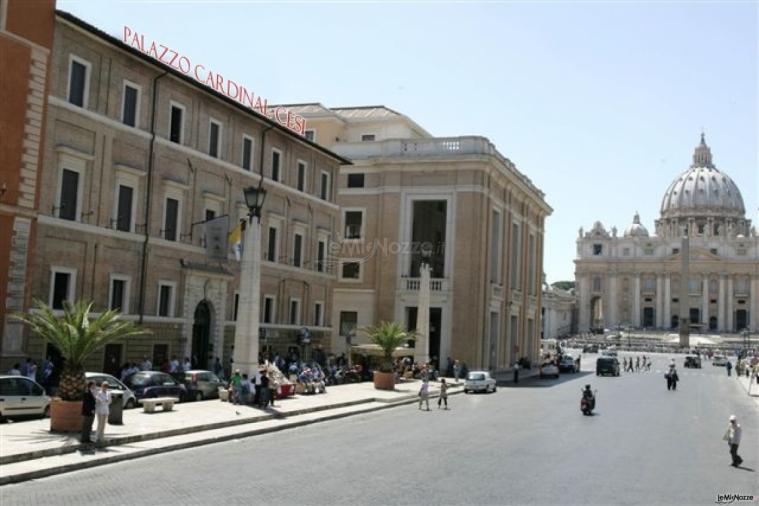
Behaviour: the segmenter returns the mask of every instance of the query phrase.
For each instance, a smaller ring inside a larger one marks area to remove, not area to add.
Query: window
[[[319,272],[325,272],[326,249],[327,245],[326,240],[318,240],[317,253],[316,270]]]
[[[215,219],[216,217],[216,211],[211,209],[206,209],[205,212],[205,221],[209,221]]]
[[[183,142],[183,126],[184,106],[173,102],[172,101],[170,111],[170,125],[169,138],[171,142],[182,144]]]
[[[172,198],[166,198],[165,204],[164,235],[164,239],[171,241],[177,241],[178,222],[179,200]]]
[[[535,290],[538,283],[536,282],[535,275],[536,270],[535,268],[537,252],[536,249],[536,242],[534,234],[530,234],[528,238],[528,252],[529,256],[528,261],[528,293],[534,295],[535,295]]]
[[[512,224],[512,234],[511,241],[512,245],[511,256],[511,288],[515,289],[519,288],[520,282],[519,262],[521,245],[520,228],[518,224]]]
[[[364,142],[368,142],[375,141],[375,135],[373,134],[362,134],[361,137],[361,141]]]
[[[64,168],[61,172],[59,200],[58,205],[58,217],[66,220],[77,221],[80,217],[80,197],[81,197],[79,185],[80,185],[80,172]]]
[[[289,324],[294,325],[299,325],[301,320],[300,319],[300,300],[293,298],[290,302]]]
[[[654,292],[656,289],[656,279],[652,277],[646,277],[643,281],[643,291],[648,292]]]
[[[264,323],[274,323],[275,317],[275,300],[273,296],[268,295],[264,297],[263,312],[262,319]]]
[[[690,278],[688,281],[688,286],[689,294],[700,294],[702,288],[701,283],[701,279],[697,278]]]
[[[302,267],[302,253],[303,239],[303,235],[299,233],[294,234],[293,251],[293,265],[296,267]]]
[[[87,107],[89,88],[89,83],[90,63],[71,54],[69,62],[69,74],[68,97],[69,103],[83,108]]]
[[[278,246],[277,241],[278,229],[273,226],[269,226],[268,233],[268,237],[267,252],[266,259],[271,262],[277,262],[278,253]]]
[[[674,255],[679,254],[680,250],[679,248],[673,248],[672,250],[672,254]]]
[[[323,200],[329,200],[330,196],[330,176],[328,172],[322,171],[320,180],[321,184],[320,191],[320,198]]]
[[[602,255],[603,249],[603,248],[602,244],[593,244],[593,255],[596,256]]]
[[[501,213],[494,209],[491,211],[490,264],[490,282],[493,283],[500,284],[501,276]]]
[[[218,158],[221,150],[220,146],[221,144],[221,133],[222,125],[217,121],[211,119],[209,129],[209,154],[211,157]]]
[[[363,211],[346,211],[344,213],[344,239],[362,239]]]
[[[271,171],[271,176],[272,180],[276,181],[280,181],[280,165],[281,153],[276,150],[272,150]]]
[[[137,125],[139,114],[139,101],[141,92],[141,88],[133,83],[124,80],[123,93],[122,116],[122,122],[128,126],[137,127]]]
[[[311,129],[307,129],[304,133],[304,137],[308,140],[314,142],[315,142],[315,130]]]
[[[315,302],[314,309],[314,325],[320,328],[323,324],[323,302]]]
[[[651,247],[646,247],[644,250],[644,254],[647,256],[653,256],[654,252],[654,249]]]
[[[297,189],[300,191],[305,191],[306,166],[306,163],[302,161],[298,161],[297,166]]]
[[[601,278],[599,277],[594,277],[593,280],[593,291],[597,292],[602,290]]]
[[[362,188],[365,186],[364,179],[364,174],[355,173],[353,174],[348,174],[347,179],[347,188]]]
[[[233,310],[233,321],[237,321],[238,316],[239,300],[239,293],[236,292],[234,295]]]
[[[714,255],[718,255],[718,249],[716,248],[711,248],[710,251],[710,253]]]
[[[172,282],[167,282],[163,281],[159,282],[158,293],[158,302],[157,315],[163,317],[174,317],[175,295],[175,290],[176,284]]]
[[[112,275],[110,279],[109,302],[109,309],[120,311],[120,312],[125,314],[129,312],[129,284],[130,278],[126,276],[120,276]]]
[[[342,263],[341,268],[341,279],[350,280],[360,280],[360,262],[352,261],[347,261]]]
[[[242,168],[247,170],[251,170],[252,150],[253,145],[253,141],[250,137],[243,135],[242,152]]]
[[[629,247],[625,247],[624,249],[623,247],[623,256],[628,257],[626,256],[630,256],[630,249]]]
[[[125,232],[133,232],[133,213],[134,189],[130,186],[119,184],[118,187],[116,211],[115,221],[117,230]]]
[[[57,267],[52,267],[51,272],[49,303],[52,309],[64,309],[64,302],[73,302],[75,291],[75,281],[76,271],[72,269]]]
[[[736,255],[739,256],[747,256],[747,249],[745,248],[740,248],[740,247],[736,249]]]
[[[357,327],[357,311],[341,311],[340,313],[339,332],[341,336],[346,336],[350,335],[354,332]]]

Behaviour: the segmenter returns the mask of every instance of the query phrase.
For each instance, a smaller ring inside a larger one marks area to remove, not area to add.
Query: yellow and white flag
[[[229,233],[228,238],[229,243],[232,247],[234,251],[238,263],[241,259],[242,253],[242,233],[244,221],[240,221],[234,229]]]

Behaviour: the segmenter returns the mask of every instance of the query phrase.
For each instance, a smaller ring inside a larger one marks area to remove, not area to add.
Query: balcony
[[[504,291],[503,286],[498,284],[495,284],[491,283],[491,298],[496,299],[503,299]]]
[[[406,291],[415,292],[419,291],[421,284],[421,278],[401,278],[401,284],[402,290]],[[449,289],[449,280],[442,278],[432,278],[430,281],[430,292],[447,292]]]

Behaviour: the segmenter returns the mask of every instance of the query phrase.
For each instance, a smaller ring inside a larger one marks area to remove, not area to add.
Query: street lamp
[[[235,329],[234,365],[244,374],[248,374],[251,378],[256,372],[258,367],[260,320],[261,239],[261,230],[260,217],[266,195],[266,191],[260,183],[258,187],[253,186],[245,188],[243,192],[246,204],[249,210],[249,217],[244,236],[243,252],[241,262],[240,287],[238,307],[238,318]]]

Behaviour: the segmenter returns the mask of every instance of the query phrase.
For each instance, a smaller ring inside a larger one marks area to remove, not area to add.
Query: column
[[[636,272],[634,281],[633,304],[633,309],[632,324],[635,329],[641,326],[640,307],[640,274]]]
[[[727,332],[734,332],[733,311],[734,291],[733,284],[733,280],[732,276],[728,276],[727,281],[726,308],[726,328]]]
[[[590,280],[588,276],[581,276],[578,280],[580,284],[579,290],[578,311],[578,316],[579,320],[578,325],[578,332],[588,332],[590,328],[590,313],[591,309],[590,304]]]
[[[749,304],[750,312],[749,316],[750,318],[749,330],[753,332],[759,332],[759,277],[755,276],[751,278],[750,299],[750,306]]]
[[[708,332],[709,318],[709,278],[708,274],[704,274],[702,282],[702,301],[701,322],[704,326],[704,330]]]
[[[234,357],[234,367],[239,368],[242,374],[255,375],[258,368],[260,309],[260,293],[261,259],[262,252],[261,243],[261,226],[258,218],[253,217],[248,221],[244,236],[244,247],[241,264],[241,274],[238,304],[238,318],[235,328],[234,340],[235,344]]]
[[[617,276],[613,274],[609,276],[608,290],[609,292],[608,301],[609,299],[609,305],[607,313],[608,316],[607,321],[607,328],[612,328],[619,324],[617,301]]]
[[[726,276],[724,273],[720,275],[719,286],[718,311],[717,317],[718,319],[718,331],[725,331],[726,329],[725,307],[726,297]]]
[[[663,318],[664,312],[663,305],[664,300],[663,288],[664,282],[662,274],[658,273],[656,281],[656,303],[655,307],[656,315],[656,320],[655,324],[657,328],[663,328]]]
[[[669,329],[671,325],[671,275],[667,273],[664,280],[664,309],[662,317],[663,328]]]
[[[421,265],[420,283],[417,316],[417,335],[414,358],[415,362],[420,363],[426,363],[430,361],[429,352],[429,325],[430,303],[430,266],[426,262]],[[492,337],[490,333],[488,333],[487,345],[483,351],[483,357],[487,352],[487,358],[483,360],[483,363],[489,363],[490,357],[490,341]]]

